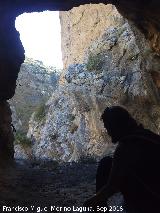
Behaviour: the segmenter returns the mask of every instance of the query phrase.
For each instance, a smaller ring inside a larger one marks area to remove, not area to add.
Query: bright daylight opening
[[[26,57],[41,61],[47,66],[53,66],[59,69],[63,67],[62,63],[61,42],[61,29],[59,16],[59,12],[55,11],[45,11],[43,12],[25,13],[21,15],[16,18],[15,25],[16,29],[20,32],[20,37],[25,50],[25,55]]]

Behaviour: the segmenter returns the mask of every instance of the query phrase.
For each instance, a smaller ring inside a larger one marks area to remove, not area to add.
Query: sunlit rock
[[[120,22],[118,27],[114,26],[109,27],[104,31],[103,35],[96,39],[92,43],[85,51],[84,60],[83,64],[78,64],[70,65],[66,71],[62,74],[63,84],[59,86],[45,106],[45,112],[46,114],[41,122],[36,121],[34,113],[30,122],[28,136],[34,138],[34,143],[33,148],[36,158],[47,159],[55,159],[61,161],[76,161],[82,157],[87,156],[91,156],[98,159],[107,153],[109,139],[101,121],[100,117],[105,107],[113,105],[121,105],[127,108],[138,121],[143,123],[145,127],[151,128],[155,131],[159,132],[159,118],[154,116],[156,114],[160,115],[160,110],[158,104],[158,94],[151,77],[150,71],[154,66],[155,60],[154,55],[150,49],[146,40],[140,32],[132,27],[127,21]]]

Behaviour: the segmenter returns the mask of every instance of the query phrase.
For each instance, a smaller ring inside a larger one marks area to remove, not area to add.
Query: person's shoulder
[[[127,153],[131,152],[128,150],[132,150],[131,145],[129,145],[134,143],[130,143],[131,141],[130,142],[126,142],[126,143],[122,140],[120,140],[116,148],[114,153],[114,157],[117,156],[123,155],[124,156],[129,154]]]
[[[133,150],[137,153],[137,154],[142,152],[151,150],[155,152],[155,150],[160,150],[160,136],[156,134],[149,130],[145,130],[140,132],[136,132],[133,134],[127,135],[127,136],[122,138],[119,143],[119,145],[120,149],[127,150],[129,152]]]
[[[120,143],[129,143],[134,141],[134,143],[139,142],[137,143],[142,142],[140,143],[147,142],[152,142],[154,144],[159,144],[160,146],[160,135],[157,134],[147,129],[145,129],[142,131],[134,132],[134,133],[124,136],[126,137],[121,138]]]
[[[138,136],[133,134],[134,135],[128,135],[125,137],[121,138],[121,139],[118,144],[116,151],[116,155],[118,152],[118,154],[121,153],[126,154],[128,156],[129,153],[133,153],[134,151],[136,153],[138,149],[138,153],[142,148],[143,150],[144,143],[143,145],[144,139],[142,139],[142,138]]]
[[[135,134],[130,134],[132,135],[128,135],[120,139],[119,143],[119,147],[129,147],[127,146],[131,147],[129,146],[134,146],[138,143],[143,140],[142,137],[139,136]]]
[[[120,143],[128,142],[132,141],[136,139],[137,140],[138,138],[138,140],[142,139],[142,136],[137,134],[132,134],[128,135],[124,136],[126,137],[121,138]]]

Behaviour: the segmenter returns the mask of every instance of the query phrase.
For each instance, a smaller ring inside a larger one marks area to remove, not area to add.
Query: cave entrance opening
[[[20,39],[23,45],[25,52],[25,60],[20,69],[19,75],[17,81],[17,85],[14,97],[10,100],[10,104],[12,112],[12,121],[16,131],[15,134],[14,146],[15,150],[15,159],[27,159],[31,157],[31,148],[33,141],[27,138],[27,134],[29,127],[29,122],[34,112],[38,123],[40,123],[43,119],[45,112],[46,103],[49,99],[56,88],[58,84],[60,73],[63,67],[62,63],[61,42],[61,28],[59,16],[59,11],[45,11],[41,12],[24,13],[17,17],[15,21],[15,25],[16,29],[20,34]]]
[[[24,13],[17,17],[15,22],[15,26],[17,30],[20,34],[20,38],[25,50],[25,55],[26,57],[36,59],[42,61],[45,65],[52,66],[59,68],[63,67],[62,63],[61,42],[61,28],[59,16],[59,12],[57,11],[43,11],[45,12],[40,12]]]

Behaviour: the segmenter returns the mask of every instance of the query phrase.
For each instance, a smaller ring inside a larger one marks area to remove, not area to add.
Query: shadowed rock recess
[[[96,163],[92,160],[98,159],[109,152],[109,147],[107,143],[109,139],[100,120],[100,116],[105,107],[118,104],[126,107],[137,120],[156,132],[160,132],[160,6],[160,2],[156,0],[78,0],[16,0],[0,1],[0,162],[5,168],[14,160],[13,129],[10,107],[8,101],[14,96],[18,75],[21,65],[24,61],[24,50],[18,33],[15,28],[15,20],[17,16],[25,12],[31,12],[49,10],[59,10],[62,30],[62,47],[64,70],[60,77],[58,85],[52,92],[51,96],[41,109],[40,117],[36,117],[36,112],[31,115],[27,136],[31,142],[27,152],[30,156],[24,153],[25,158],[32,160],[31,164],[18,165],[1,172],[1,180],[0,187],[2,194],[0,201],[0,205],[8,205],[12,206],[19,205],[41,205],[48,206],[55,205],[60,206],[81,205],[85,199],[94,193]],[[40,160],[51,160],[51,165],[47,163],[47,167],[35,163]],[[64,163],[80,160],[87,161],[87,164]],[[63,162],[59,167],[56,161]],[[29,212],[37,212],[35,209]],[[44,208],[41,212],[45,212]]]

